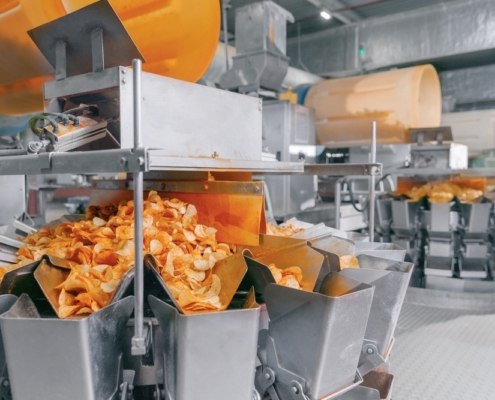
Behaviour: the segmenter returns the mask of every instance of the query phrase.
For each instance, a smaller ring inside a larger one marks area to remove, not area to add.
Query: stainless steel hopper
[[[374,295],[359,363],[359,371],[363,376],[373,369],[386,362],[393,343],[393,336],[408,286],[414,264],[389,260],[367,255],[358,255],[360,269],[345,269],[339,273],[348,277],[375,287]]]
[[[23,294],[9,311],[0,316],[0,325],[3,337],[13,398],[17,400],[121,400],[120,386],[124,381],[124,373],[122,365],[121,335],[128,319],[133,310],[134,298],[128,297],[104,308],[86,318],[62,320],[51,318],[41,318],[29,296]]]
[[[157,399],[180,400],[214,399],[219,400],[250,400],[258,398],[254,390],[254,376],[256,365],[256,355],[260,310],[257,303],[247,301],[244,309],[230,309],[225,311],[191,315],[181,315],[176,308],[150,295],[148,300],[155,316],[159,322],[163,332],[165,347],[163,354],[164,360],[164,368],[156,373],[165,387],[157,393]]]
[[[326,278],[319,293],[309,292],[271,284],[265,288],[265,300],[270,319],[269,329],[260,331],[258,355],[262,364],[257,374],[256,385],[262,396],[267,391],[272,400],[283,399],[317,400],[335,398],[359,384],[362,380],[357,370],[361,350],[374,291],[374,287],[336,273],[331,273]]]

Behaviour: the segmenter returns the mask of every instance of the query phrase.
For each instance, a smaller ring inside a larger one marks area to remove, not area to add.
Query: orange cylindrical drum
[[[109,0],[147,62],[143,66],[143,70],[154,73],[192,82],[199,80],[208,67],[215,53],[219,36],[220,22],[220,8],[218,0],[204,0],[191,2],[186,0]],[[9,115],[18,115],[43,110],[42,83],[53,78],[53,69],[29,37],[27,31],[95,2],[97,0],[2,0],[0,4],[0,52],[3,56],[0,66],[0,114]]]
[[[409,139],[408,128],[439,127],[441,119],[441,90],[438,74],[431,64],[374,74],[341,79],[326,80],[313,86],[306,96],[305,105],[315,109],[317,136],[318,143],[330,147],[344,147],[358,145],[369,145],[371,138],[371,121],[377,121],[377,144],[394,144],[407,143]]]

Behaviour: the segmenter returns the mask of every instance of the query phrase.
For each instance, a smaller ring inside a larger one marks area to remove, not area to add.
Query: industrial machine
[[[16,400],[66,398],[86,400],[91,399],[240,399],[306,400],[347,398],[376,399],[390,398],[393,376],[388,373],[388,356],[393,343],[393,335],[413,264],[404,262],[405,250],[393,246],[340,238],[347,233],[319,226],[307,231],[301,239],[264,236],[264,185],[251,181],[251,174],[307,174],[313,183],[313,175],[380,175],[382,166],[377,163],[342,166],[262,160],[262,109],[260,99],[141,72],[141,52],[133,43],[110,3],[101,1],[36,28],[29,33],[56,71],[56,80],[47,82],[44,88],[45,112],[57,117],[43,120],[36,127],[41,134],[29,154],[3,155],[0,161],[0,175],[126,173],[126,178],[94,181],[90,204],[102,206],[133,198],[134,246],[134,267],[123,276],[109,305],[87,316],[60,319],[59,283],[69,272],[65,261],[49,255],[6,273],[0,286],[1,341],[6,353],[0,351],[1,395]],[[221,261],[229,310],[189,315],[174,299],[167,284],[158,273],[152,254],[143,255],[143,191],[155,190],[165,196],[175,196],[202,207],[208,225],[217,228],[217,239],[238,245],[237,253]],[[15,250],[23,246],[18,237],[36,230],[17,221],[0,234],[1,251],[8,269],[15,261]],[[275,263],[283,270],[297,263],[303,271],[302,290],[276,285],[268,264]],[[287,147],[312,145],[309,135],[297,138],[306,131],[295,129]],[[354,274],[344,272],[340,256],[356,257],[361,266]],[[102,124],[97,130],[79,131],[85,117]],[[71,149],[62,145],[63,129],[72,128]],[[303,324],[312,328],[311,336],[289,328]],[[69,216],[51,225],[76,223],[81,216]],[[290,113],[304,113],[307,109],[290,106]],[[89,142],[86,135],[97,132],[101,137]],[[308,126],[310,120],[302,118],[297,125]],[[133,57],[133,69],[120,65],[128,65]]]

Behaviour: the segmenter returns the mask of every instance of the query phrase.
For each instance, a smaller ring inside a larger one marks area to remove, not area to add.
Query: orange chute
[[[143,66],[144,71],[192,82],[199,80],[210,64],[215,52],[219,36],[220,22],[220,8],[218,0],[189,1],[185,0],[109,0],[147,62]],[[53,69],[29,37],[27,31],[95,2],[95,0],[0,0],[0,52],[3,56],[0,66],[0,115],[17,115],[41,111],[43,107],[42,94],[42,84],[53,77]]]

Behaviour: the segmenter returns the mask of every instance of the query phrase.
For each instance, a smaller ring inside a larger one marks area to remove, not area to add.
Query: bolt
[[[143,96],[143,100],[146,100],[145,96],[144,98]]]
[[[218,158],[219,156],[219,155],[215,150],[213,154],[212,153],[212,158]]]
[[[373,355],[373,351],[374,352],[372,348],[368,348],[367,351],[367,353],[371,355],[372,353]]]
[[[10,385],[9,380],[4,380],[2,384],[4,387],[8,387]]]
[[[264,377],[268,380],[269,378],[270,380],[271,376],[269,373],[265,373]]]
[[[119,161],[119,164],[123,166],[125,166],[127,162],[127,159],[125,157],[121,157]]]
[[[138,157],[137,160],[137,162],[139,166],[143,166],[145,163],[145,161],[143,157]]]
[[[124,77],[122,80],[123,85],[124,84],[126,83],[126,79]]]
[[[126,74],[126,69],[123,69],[122,72],[124,74]]]
[[[293,385],[292,390],[294,394],[298,394],[299,393],[299,389],[295,386],[294,387]]]

